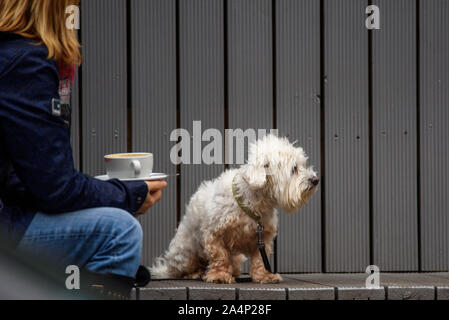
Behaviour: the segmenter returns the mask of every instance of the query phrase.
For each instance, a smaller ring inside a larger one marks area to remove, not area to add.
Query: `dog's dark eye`
[[[297,174],[298,170],[298,169],[297,165],[294,165],[293,169],[292,167],[292,175],[295,174]]]

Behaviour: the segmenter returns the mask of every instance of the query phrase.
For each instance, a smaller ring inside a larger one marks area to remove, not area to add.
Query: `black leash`
[[[257,233],[258,239],[257,246],[261,255],[264,265],[265,269],[270,273],[272,273],[271,268],[265,249],[265,245],[263,241],[263,234],[264,228],[263,224],[259,221],[257,225]]]
[[[252,209],[245,205],[243,199],[239,195],[238,189],[235,183],[235,175],[232,182],[232,190],[234,198],[239,206],[242,210],[244,212],[257,223],[257,228],[256,230],[258,238],[257,246],[261,255],[264,265],[265,269],[270,273],[272,273],[268,258],[265,249],[265,245],[263,241],[263,235],[264,227],[261,221],[261,215],[253,211]]]

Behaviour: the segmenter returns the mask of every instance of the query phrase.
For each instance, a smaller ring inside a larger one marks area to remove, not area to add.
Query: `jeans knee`
[[[100,258],[101,262],[91,262],[89,266],[95,270],[101,270],[107,273],[114,273],[133,277],[137,271],[140,261],[142,252],[143,232],[139,221],[128,212],[120,209],[112,208],[101,208],[99,213],[101,217],[98,222],[98,227],[101,232],[108,235],[102,247],[97,254]],[[110,259],[103,259],[106,255]]]
[[[143,231],[139,221],[128,212],[124,210],[120,209],[114,209],[109,213],[113,215],[112,223],[113,223],[111,232],[116,235],[116,240],[124,240],[129,243],[133,246],[141,247],[143,239]]]
[[[143,237],[143,232],[141,224],[139,223],[137,219],[133,218],[132,217],[132,222],[130,222],[130,227],[129,234],[130,240],[140,247],[141,248],[142,247]]]

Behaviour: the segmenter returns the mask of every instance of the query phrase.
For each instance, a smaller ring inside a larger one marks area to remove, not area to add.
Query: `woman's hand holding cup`
[[[166,188],[168,182],[164,181],[157,180],[155,181],[145,181],[148,187],[148,192],[145,201],[141,207],[137,212],[137,213],[142,214],[146,213],[149,208],[150,208],[157,202],[161,199],[162,195],[162,190]]]

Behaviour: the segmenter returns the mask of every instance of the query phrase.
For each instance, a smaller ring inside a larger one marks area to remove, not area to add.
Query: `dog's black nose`
[[[319,178],[315,177],[314,177],[310,179],[310,183],[315,186],[318,185],[319,181]]]

